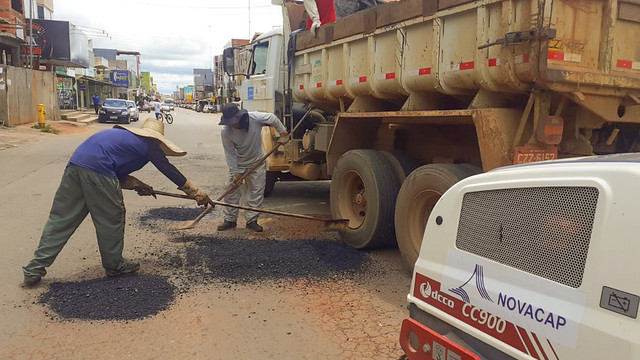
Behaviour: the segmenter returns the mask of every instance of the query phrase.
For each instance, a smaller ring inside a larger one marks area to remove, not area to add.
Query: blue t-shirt
[[[124,129],[114,128],[101,131],[91,136],[77,148],[68,163],[74,164],[106,176],[123,180],[131,173],[140,169],[149,162],[153,163],[155,167],[171,180],[175,184],[180,187],[186,183],[186,177],[169,162],[166,156],[161,150],[157,139],[139,136]]]

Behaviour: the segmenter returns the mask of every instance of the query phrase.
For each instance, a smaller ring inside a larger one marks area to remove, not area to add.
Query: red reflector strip
[[[624,60],[618,60],[617,63],[617,67],[621,68],[632,69],[633,67],[633,63],[632,61]]]
[[[343,83],[343,81],[341,80],[337,80],[336,83],[336,85],[342,85]]]
[[[360,83],[363,83],[367,81],[367,77],[365,76],[360,76],[362,77],[358,77],[360,78],[358,79]]]
[[[449,70],[452,71],[466,70],[473,69],[475,65],[473,61],[469,61],[471,62],[463,62],[456,64],[451,64]]]
[[[494,67],[498,65],[498,59],[492,58],[493,59],[489,59],[488,64],[489,67]]]
[[[617,67],[629,69],[632,69],[633,65],[633,63],[632,61],[624,60],[618,60],[617,63]]]
[[[516,64],[529,63],[530,59],[530,55],[528,54],[522,54],[524,55],[519,55],[515,56],[515,62]]]
[[[304,88],[304,85],[300,85],[299,88],[301,90],[305,89]]]
[[[563,52],[553,51],[548,51],[548,59],[553,60],[558,60],[563,61],[564,59],[564,54]]]
[[[317,88],[321,88],[322,87],[322,83],[320,82],[319,81],[316,85]]]
[[[548,51],[548,59],[562,61],[579,63],[581,62],[582,54],[567,53],[555,51]]]
[[[391,72],[393,73],[389,73],[385,74],[385,79],[389,80],[390,79],[395,79],[395,72]]]
[[[470,62],[464,62],[460,64],[460,70],[463,70],[474,69],[474,62],[472,61]]]
[[[418,70],[418,75],[426,75],[431,74],[431,68],[422,68]]]

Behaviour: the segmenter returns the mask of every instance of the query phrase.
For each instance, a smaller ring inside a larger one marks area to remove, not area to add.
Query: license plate
[[[550,160],[554,160],[558,158],[558,151],[557,147],[553,146],[547,147],[517,147],[514,152],[514,164],[522,164]]]
[[[117,116],[110,116],[111,121],[112,120],[115,120],[119,117]]]

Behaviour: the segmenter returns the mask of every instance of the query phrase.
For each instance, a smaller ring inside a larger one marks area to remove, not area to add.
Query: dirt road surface
[[[106,280],[100,262],[93,224],[87,218],[70,240],[40,285],[33,289],[21,289],[22,267],[29,261],[38,241],[67,160],[75,148],[92,133],[113,125],[95,124],[82,131],[64,131],[58,135],[32,133],[26,127],[26,138],[16,137],[0,153],[0,201],[1,250],[0,255],[0,359],[235,359],[398,359],[402,353],[397,343],[401,320],[406,317],[406,295],[411,278],[396,249],[368,252],[356,251],[341,244],[336,234],[324,231],[319,223],[276,217],[260,217],[266,232],[258,234],[245,230],[241,211],[238,229],[219,234],[215,228],[221,221],[219,208],[202,220],[198,227],[184,231],[170,231],[171,224],[195,218],[201,210],[193,202],[178,199],[141,197],[126,191],[127,221],[124,256],[141,263],[140,274]],[[166,126],[166,135],[189,152],[186,157],[170,159],[190,180],[214,197],[223,191],[226,166],[220,140],[219,114],[196,114],[190,110],[176,109],[174,124]],[[328,213],[329,184],[325,182],[278,183],[271,197],[265,200],[265,207],[308,214]],[[160,190],[180,192],[150,164],[133,175]],[[8,141],[7,133],[16,129],[0,129],[0,150]],[[142,121],[127,126],[140,126]]]

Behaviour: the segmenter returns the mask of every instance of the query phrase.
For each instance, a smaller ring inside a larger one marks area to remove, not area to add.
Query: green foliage
[[[41,126],[38,124],[35,125],[31,127],[35,129],[40,129],[41,132],[43,132],[57,134],[59,133],[59,130],[54,129],[49,125]]]

